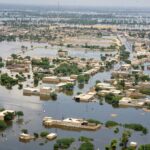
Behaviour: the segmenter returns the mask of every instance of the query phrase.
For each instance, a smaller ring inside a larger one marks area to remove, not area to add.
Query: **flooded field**
[[[94,139],[95,149],[104,150],[106,145],[112,140],[110,139],[119,138],[121,134],[114,134],[113,129],[107,129],[103,127],[99,130],[95,132],[89,132],[85,131],[83,132],[62,130],[60,129],[45,129],[42,124],[43,117],[48,116],[60,119],[68,117],[83,118],[91,118],[99,120],[102,122],[109,120],[113,120],[122,123],[141,123],[150,130],[150,123],[149,114],[140,109],[130,108],[114,108],[106,103],[104,102],[102,106],[98,102],[86,103],[78,103],[73,100],[73,96],[78,92],[87,92],[91,87],[95,85],[96,80],[104,81],[111,78],[111,71],[105,71],[92,76],[88,83],[82,89],[78,88],[78,85],[75,86],[74,93],[72,96],[68,96],[60,92],[56,101],[49,100],[47,101],[40,100],[40,98],[35,96],[28,97],[23,95],[23,91],[15,87],[11,90],[8,90],[3,87],[0,87],[0,106],[7,109],[22,110],[24,113],[24,121],[15,123],[7,129],[4,133],[6,136],[0,136],[1,149],[10,150],[24,150],[28,149],[37,150],[48,150],[53,149],[53,145],[55,142],[55,140],[51,142],[47,142],[41,139],[36,140],[29,143],[22,143],[18,141],[18,136],[22,129],[28,129],[28,131],[32,133],[37,132],[46,131],[58,133],[57,134],[59,138],[64,137],[74,137],[78,139],[81,135],[84,136],[90,137]],[[8,43],[4,42],[0,44],[0,56],[7,57],[13,53],[16,53],[25,56],[37,56],[41,57],[56,56],[57,54],[58,47],[52,47],[44,48],[46,44],[31,43],[25,42],[20,43],[18,42],[12,43],[14,42]],[[106,53],[102,52],[96,51],[77,50],[69,49],[69,55],[75,57],[100,59],[100,55]],[[141,135],[141,133],[135,132],[131,136],[131,141],[136,141],[140,144],[144,144],[149,143],[150,139],[150,132],[146,135]],[[27,46],[28,50],[22,54],[21,50],[21,45]],[[75,142],[70,149],[73,149],[73,147],[78,147],[79,143]],[[31,46],[38,47],[30,51]],[[112,114],[118,114],[114,119],[112,116]],[[146,70],[148,74],[150,71]],[[113,54],[115,52],[109,52]],[[51,86],[50,84],[46,86]],[[16,122],[16,120],[13,121]]]

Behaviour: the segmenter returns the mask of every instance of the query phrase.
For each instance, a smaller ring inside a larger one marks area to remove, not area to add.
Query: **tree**
[[[111,141],[111,148],[112,150],[116,150],[117,146],[117,141],[118,140],[114,139]]]
[[[124,132],[123,130],[121,141],[121,145],[123,148],[127,148],[127,146],[129,139],[131,135],[131,132],[126,130]]]
[[[7,128],[7,125],[4,121],[0,120],[0,130],[3,130]]]
[[[18,56],[16,54],[12,54],[11,56],[13,59],[17,59]]]
[[[23,116],[24,116],[24,113],[21,111],[17,111],[16,114],[18,117],[18,119]]]
[[[6,121],[12,121],[14,117],[14,113],[11,113],[9,112],[5,114],[4,119]]]

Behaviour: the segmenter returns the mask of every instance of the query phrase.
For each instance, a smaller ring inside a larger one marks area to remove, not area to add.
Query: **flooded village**
[[[27,149],[46,150],[50,149],[58,150],[62,149],[77,150],[150,150],[150,90],[150,48],[149,11],[142,11],[138,10],[139,14],[135,11],[127,10],[129,11],[105,10],[102,11],[92,10],[70,12],[70,10],[62,11],[37,9],[29,10],[22,10],[4,9],[0,8],[0,145],[0,149],[7,150]],[[143,19],[136,20],[135,18],[142,15]]]

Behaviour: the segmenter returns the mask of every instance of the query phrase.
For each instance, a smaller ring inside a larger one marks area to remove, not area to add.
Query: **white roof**
[[[45,117],[44,116],[43,121],[51,120],[53,118],[51,117]]]
[[[112,90],[110,91],[114,94],[120,94],[122,92],[119,90]]]
[[[49,77],[45,77],[43,78],[52,79],[57,79],[59,77],[55,76],[47,76]]]
[[[31,136],[29,134],[21,133],[20,136],[27,137]]]
[[[58,135],[55,133],[51,133],[46,136],[48,137],[54,137]]]
[[[48,87],[43,87],[40,89],[45,89],[48,90],[52,88]]]
[[[67,118],[62,121],[69,122],[80,123],[80,120],[75,118]]]
[[[33,92],[34,91],[38,91],[40,90],[36,88],[26,87],[28,88],[24,88],[24,90],[28,90]]]
[[[108,83],[98,83],[97,86],[104,87],[109,87],[112,86]]]
[[[137,146],[137,142],[130,142],[130,146],[135,146],[136,147]]]
[[[68,83],[60,83],[56,85],[56,87],[60,87],[66,85]]]

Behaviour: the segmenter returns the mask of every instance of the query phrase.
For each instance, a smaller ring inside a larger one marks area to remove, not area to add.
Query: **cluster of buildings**
[[[12,72],[16,72],[21,73],[19,72],[25,73],[29,73],[30,71],[31,61],[30,60],[25,58],[23,59],[24,58],[19,58],[15,59],[11,57],[10,57],[5,60],[6,62],[6,68],[10,70]]]

